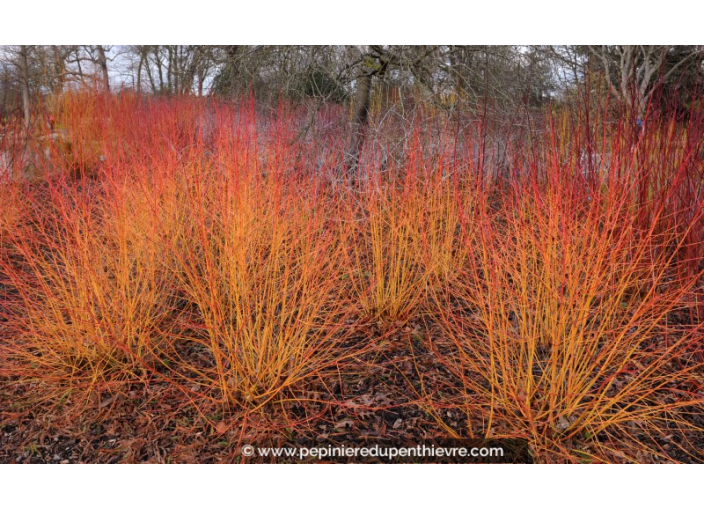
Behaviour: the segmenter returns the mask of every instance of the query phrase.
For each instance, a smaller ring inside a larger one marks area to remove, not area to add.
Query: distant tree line
[[[88,85],[107,94],[128,88],[140,94],[168,96],[182,95],[240,97],[251,95],[264,102],[282,99],[305,102],[314,109],[328,102],[350,104],[352,126],[348,157],[349,166],[354,168],[361,148],[373,98],[386,105],[421,102],[454,111],[506,113],[543,108],[546,104],[565,103],[579,94],[608,93],[615,103],[640,118],[655,99],[682,113],[700,100],[704,74],[701,46],[468,46],[464,45],[264,46],[145,45],[131,46],[79,45],[67,46],[37,45],[33,46],[0,46],[0,123],[13,116],[22,118],[29,128],[34,107],[68,89]]]
[[[431,99],[446,101],[450,98],[470,106],[486,103],[487,99],[497,108],[519,106],[539,107],[560,97],[561,93],[583,81],[588,74],[604,81],[613,95],[639,108],[660,87],[677,87],[681,90],[694,88],[702,79],[701,46],[289,46],[242,46],[152,45],[129,46],[75,45],[71,46],[0,46],[0,103],[5,111],[20,106],[23,91],[34,97],[63,90],[72,84],[89,82],[106,91],[126,87],[142,93],[169,95],[190,94],[238,95],[252,91],[256,97],[297,99],[313,97],[338,102],[350,100],[365,77],[372,76],[377,87],[405,91],[414,89]]]

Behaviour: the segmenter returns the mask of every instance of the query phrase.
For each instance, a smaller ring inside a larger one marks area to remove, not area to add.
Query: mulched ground
[[[460,390],[423,340],[425,334],[441,334],[432,326],[409,324],[388,335],[379,330],[368,331],[359,341],[372,341],[372,348],[297,393],[291,393],[283,403],[269,405],[255,414],[237,410],[224,412],[221,407],[196,407],[172,384],[156,378],[148,385],[133,385],[116,394],[91,395],[89,402],[77,403],[78,396],[67,394],[46,403],[27,405],[30,395],[42,395],[41,383],[31,384],[0,378],[0,463],[131,463],[348,462],[401,462],[375,458],[350,458],[306,459],[245,457],[240,453],[243,445],[286,447],[343,446],[409,446],[449,441],[451,435],[440,423],[463,438],[480,433],[469,428],[466,418],[455,408],[422,405],[428,397],[440,395],[449,403]],[[674,433],[651,438],[646,432],[634,436],[642,445],[633,444],[632,452],[642,451],[644,445],[678,462],[701,462],[704,457],[704,433]],[[692,409],[691,424],[704,430],[704,417],[698,409]],[[522,463],[535,461],[528,450],[523,449],[512,458]],[[663,457],[641,454],[635,458],[641,462],[663,462]],[[610,461],[625,462],[630,459],[615,454]],[[457,462],[461,460],[433,458],[431,462]]]
[[[97,398],[79,415],[69,414],[71,398],[62,403],[50,402],[27,409],[20,405],[24,393],[35,388],[7,380],[0,383],[0,463],[42,463],[193,462],[204,463],[241,461],[240,445],[273,446],[381,445],[400,446],[446,437],[433,418],[412,402],[418,398],[410,381],[417,378],[409,347],[391,341],[359,360],[360,366],[369,368],[359,373],[342,373],[317,382],[318,389],[294,395],[290,402],[270,406],[258,413],[233,412],[226,414],[216,408],[209,411],[184,403],[183,395],[166,382],[155,382],[148,388],[138,387],[116,397]],[[448,411],[446,418],[460,431],[462,418]],[[245,459],[257,462],[263,459]]]

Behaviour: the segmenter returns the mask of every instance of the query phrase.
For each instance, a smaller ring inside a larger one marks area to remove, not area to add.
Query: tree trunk
[[[163,63],[162,58],[160,53],[161,51],[159,46],[155,46],[155,49],[153,50],[158,71],[159,83],[159,90],[162,94],[165,90],[163,75]]]
[[[153,94],[157,94],[157,90],[154,78],[151,69],[151,63],[149,59],[148,49],[144,56],[145,60],[145,66],[148,78],[151,88]]]
[[[349,149],[346,155],[346,168],[348,177],[354,182],[356,181],[360,157],[365,140],[369,121],[369,114],[373,74],[365,70],[358,79],[355,101],[355,110],[352,135]]]
[[[168,94],[173,94],[173,71],[174,73],[173,66],[174,60],[173,53],[173,49],[171,45],[166,46],[167,52],[167,90]]]
[[[142,70],[144,63],[144,58],[141,54],[139,57],[139,61],[137,71],[137,79],[136,83],[137,93],[141,94],[142,90],[141,89],[141,80]]]
[[[100,68],[102,74],[102,78],[105,92],[110,93],[109,75],[108,71],[107,60],[104,48],[101,44],[97,46],[98,58],[98,64]]]
[[[19,59],[19,72],[23,113],[24,125],[28,130],[30,124],[30,104],[29,81],[29,60],[28,56],[29,52],[29,47],[25,45],[20,46]]]

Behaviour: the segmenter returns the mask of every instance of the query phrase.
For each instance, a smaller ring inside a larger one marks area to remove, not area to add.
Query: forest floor
[[[77,401],[68,391],[62,398],[33,404],[31,395],[41,395],[41,382],[29,383],[3,378],[0,382],[0,463],[291,463],[344,462],[367,463],[410,462],[459,463],[492,461],[458,457],[394,458],[367,456],[313,458],[244,456],[242,446],[295,448],[330,447],[410,447],[418,445],[472,446],[484,443],[452,438],[471,437],[473,428],[465,414],[450,404],[444,408],[425,403],[427,397],[440,394],[446,398],[459,395],[461,389],[422,339],[426,334],[442,335],[438,327],[417,324],[403,327],[392,335],[377,335],[385,339],[339,367],[337,373],[313,382],[304,390],[277,404],[270,404],[255,412],[239,410],[225,411],[220,407],[205,408],[187,401],[176,386],[156,376],[148,385],[136,384],[115,394],[93,395],[86,401]],[[607,462],[660,462],[701,463],[704,459],[704,416],[694,408],[688,430],[680,433],[619,437],[619,448]],[[531,463],[538,461],[527,442],[519,440],[496,443],[508,448],[505,459],[498,462]],[[539,459],[542,462],[570,462],[574,460],[556,456]]]

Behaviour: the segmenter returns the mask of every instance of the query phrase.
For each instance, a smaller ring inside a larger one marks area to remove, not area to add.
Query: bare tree
[[[382,47],[377,45],[369,48],[362,56],[359,63],[359,70],[356,82],[355,104],[350,145],[346,155],[346,167],[348,176],[353,182],[356,178],[360,157],[364,144],[369,123],[369,113],[373,80],[375,76],[383,77],[392,61],[396,62],[396,58]]]
[[[654,85],[658,81],[666,82],[677,69],[695,56],[697,52],[690,52],[683,56],[668,69],[663,72],[663,65],[669,52],[673,51],[673,46],[665,45],[635,46],[604,46],[589,46],[589,50],[598,60],[601,65],[608,87],[615,96],[624,101],[635,114],[641,118],[644,114],[648,103],[655,89]]]

